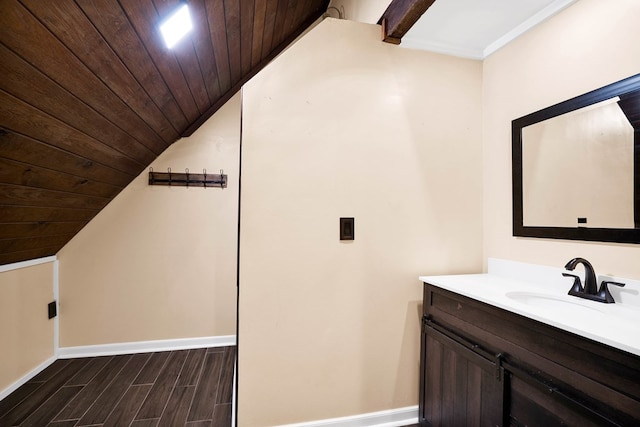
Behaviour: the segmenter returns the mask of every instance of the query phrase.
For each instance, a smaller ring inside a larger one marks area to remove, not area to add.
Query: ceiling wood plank
[[[147,144],[151,141],[162,141],[156,133],[100,80],[46,29],[35,18],[31,13],[14,0],[3,0],[0,4],[0,38],[3,44],[44,73],[74,95],[103,115],[141,143]]]
[[[267,3],[263,31],[262,50],[261,59],[268,57],[270,53],[273,39],[276,18],[278,7],[278,0],[269,0]]]
[[[240,5],[238,0],[224,0],[224,4],[226,27],[228,51],[231,79],[232,85],[236,85],[242,77],[241,39]]]
[[[204,114],[199,119],[186,129],[182,136],[187,138],[204,123],[235,94],[241,89],[241,87],[278,55],[291,43],[306,29],[321,16],[326,9],[318,8],[312,15],[308,16],[306,20],[293,32],[274,50],[246,75],[230,90],[220,99]]]
[[[251,69],[251,68],[253,33],[253,28],[255,5],[255,0],[240,0],[240,20],[241,18],[240,33],[241,59],[241,70],[243,75],[246,75]]]
[[[73,235],[82,229],[88,223],[85,221],[73,221],[71,222],[50,222],[46,223],[38,222],[8,223],[0,223],[0,239],[7,239],[33,237],[39,237],[69,234]]]
[[[19,252],[14,252],[6,254],[0,254],[0,265],[8,264],[21,261],[40,258],[55,255],[62,246],[55,246],[57,247],[52,247],[32,250],[28,250]]]
[[[383,41],[394,44],[400,44],[401,39],[435,1],[436,0],[393,0],[383,14],[378,23],[382,25],[382,37]]]
[[[45,141],[49,144],[114,168],[135,177],[147,165],[143,162],[138,162],[118,151],[88,136],[45,113],[1,90],[0,91],[0,127],[41,141]]]
[[[111,199],[98,197],[81,195],[59,191],[0,183],[0,205],[53,207],[97,209],[103,208]]]
[[[151,0],[119,0],[138,35],[144,44],[154,63],[158,69],[184,113],[189,123],[193,122],[200,114],[197,105],[178,62],[174,54],[163,45],[157,26],[158,18],[157,13]]]
[[[283,31],[285,21],[288,10],[288,6],[289,0],[278,0],[278,5],[277,7],[275,20],[272,39],[271,42],[270,50],[274,50],[282,41]]]
[[[204,80],[196,54],[192,39],[193,33],[191,33],[170,49],[176,57],[186,79],[192,94],[201,113],[205,111],[211,104]],[[160,22],[170,15],[180,3],[180,0],[153,0],[158,14]]]
[[[4,223],[38,222],[41,223],[77,221],[88,221],[96,215],[99,210],[95,209],[87,209],[83,208],[79,209],[69,208],[47,207],[0,205],[0,216]]]
[[[44,247],[58,246],[62,246],[73,237],[73,234],[68,233],[68,234],[55,235],[51,236],[35,236],[23,238],[5,239],[0,239],[0,253],[7,254],[12,252],[16,252],[28,250],[33,250],[40,249]]]
[[[24,5],[69,49],[101,80],[148,124],[165,143],[159,143],[155,150],[159,152],[177,139],[178,133],[153,101],[107,44],[100,34],[73,0],[58,0],[54,2],[43,2],[39,0],[21,0]]]
[[[187,126],[187,118],[174,97],[149,55],[144,45],[138,36],[124,11],[117,2],[110,0],[85,0],[77,3],[95,26],[109,45],[142,86],[171,123],[174,129],[179,132]]]
[[[251,67],[255,68],[262,58],[262,46],[264,34],[264,29],[267,5],[267,0],[255,0],[254,19],[252,34],[252,44],[251,63]],[[301,4],[305,4],[304,2],[300,2]]]
[[[210,32],[215,56],[217,73],[219,81],[221,94],[224,94],[232,88],[227,39],[224,3],[220,0],[212,1],[206,2],[206,10],[208,18]],[[193,122],[199,122],[200,118]]]
[[[57,148],[28,137],[12,133],[2,133],[0,137],[0,156],[8,159],[58,171],[123,188],[131,181],[131,175],[122,172]]]
[[[0,182],[5,183],[67,192],[107,198],[113,198],[121,191],[120,187],[93,181],[82,177],[79,177],[11,160],[0,158]]]
[[[193,11],[194,27],[194,33],[192,39],[200,67],[202,71],[206,89],[212,102],[220,97],[221,93],[220,85],[217,72],[217,67],[211,39],[209,25],[205,5],[205,0],[191,0],[189,3]]]
[[[0,88],[14,96],[28,103],[42,111],[79,130],[104,144],[110,145],[142,164],[147,164],[155,158],[157,154],[138,142],[115,125],[36,69],[4,46],[0,45],[0,73],[3,77],[0,81]]]

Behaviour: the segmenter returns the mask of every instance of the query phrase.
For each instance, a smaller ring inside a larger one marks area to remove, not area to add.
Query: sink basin
[[[505,294],[506,297],[520,303],[530,306],[543,308],[551,310],[585,310],[601,313],[604,312],[596,307],[584,304],[584,301],[577,299],[574,301],[560,297],[550,295],[531,292],[515,291],[510,291]]]

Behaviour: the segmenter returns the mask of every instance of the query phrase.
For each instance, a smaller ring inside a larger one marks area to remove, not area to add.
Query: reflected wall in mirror
[[[640,74],[512,121],[513,123],[513,235],[518,236],[632,243],[640,243]]]

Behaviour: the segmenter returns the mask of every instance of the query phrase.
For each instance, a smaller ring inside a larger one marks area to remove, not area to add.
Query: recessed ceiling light
[[[183,4],[164,21],[159,27],[165,41],[167,48],[171,48],[192,29],[192,25],[190,17],[188,5],[187,4]]]

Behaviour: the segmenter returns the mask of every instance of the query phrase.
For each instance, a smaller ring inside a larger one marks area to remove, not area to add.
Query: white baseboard
[[[54,362],[57,358],[53,356],[42,363],[5,389],[0,391],[0,401],[16,390],[21,386],[30,380]]]
[[[279,427],[396,427],[409,425],[418,423],[418,406],[407,407],[345,417],[322,420],[294,424],[284,425]]]
[[[62,347],[58,349],[58,358],[63,359],[82,357],[109,356],[109,355],[130,354],[150,352],[180,350],[198,348],[228,346],[236,345],[236,335],[229,335],[227,336],[219,336],[179,339],[136,342],[120,343],[97,345],[69,347]]]

